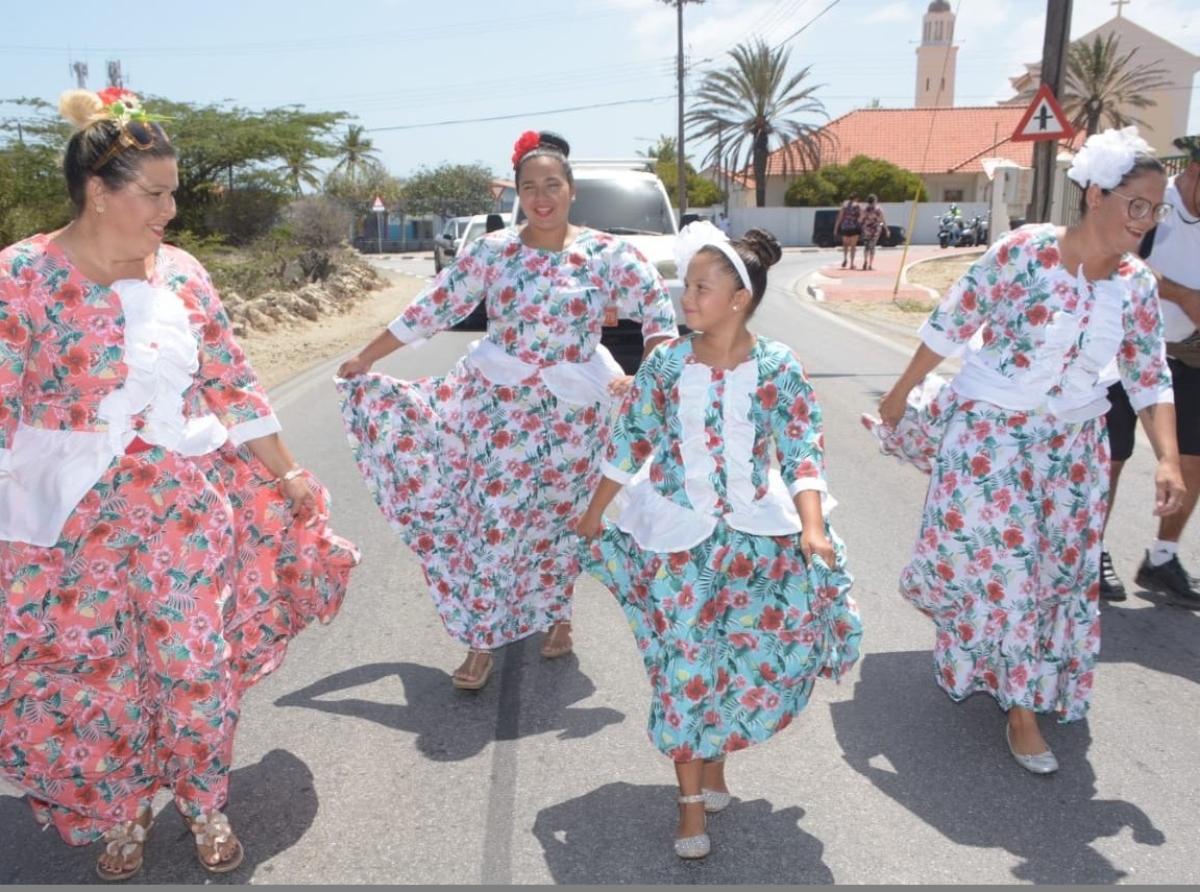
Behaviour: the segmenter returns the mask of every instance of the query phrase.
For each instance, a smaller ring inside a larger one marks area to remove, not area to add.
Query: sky
[[[481,164],[500,177],[509,175],[512,144],[523,130],[555,130],[570,140],[573,158],[626,158],[643,154],[676,129],[676,9],[660,0],[355,0],[213,0],[200,4],[122,0],[116,4],[63,0],[52,6],[18,0],[3,0],[5,27],[0,35],[0,118],[15,112],[4,100],[33,96],[54,103],[63,90],[76,86],[75,62],[87,65],[86,87],[105,87],[107,63],[118,61],[127,89],[196,104],[227,102],[252,110],[298,105],[312,110],[345,112],[367,131],[388,171],[401,178],[445,164]],[[928,0],[709,0],[684,5],[685,95],[697,88],[706,70],[728,67],[730,47],[757,38],[789,48],[791,73],[810,65],[807,79],[831,119],[873,102],[899,109],[913,106],[917,48]],[[958,49],[956,105],[989,105],[1011,96],[1010,78],[1023,72],[1025,63],[1040,61],[1047,0],[952,0]],[[1193,0],[1129,0],[1122,14],[1200,56],[1200,4]],[[1072,38],[1110,19],[1118,9],[1108,0],[1074,0]],[[1200,132],[1200,89],[1193,89],[1189,132]],[[709,146],[684,142],[690,161],[701,161]]]

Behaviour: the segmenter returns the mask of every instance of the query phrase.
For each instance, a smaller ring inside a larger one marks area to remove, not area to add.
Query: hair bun
[[[104,104],[97,94],[91,91],[79,89],[65,91],[61,96],[59,102],[59,110],[62,117],[76,129],[81,129],[104,116]]]
[[[782,249],[776,237],[768,230],[756,227],[746,231],[740,239],[744,246],[758,257],[764,268],[768,268],[781,260],[782,256]]]
[[[570,146],[566,139],[556,133],[542,130],[539,134],[539,146],[553,149],[562,153],[564,157],[569,157],[570,151]]]

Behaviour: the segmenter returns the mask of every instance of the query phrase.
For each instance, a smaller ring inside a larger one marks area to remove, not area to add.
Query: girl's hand
[[[371,370],[372,362],[364,359],[359,355],[343,362],[339,367],[337,373],[337,377],[345,379],[355,377],[366,373]]]
[[[813,555],[819,556],[829,568],[833,568],[836,563],[836,554],[833,546],[822,529],[812,530],[804,530],[801,535],[800,546],[807,565],[811,570]]]
[[[609,383],[608,388],[611,395],[619,399],[623,398],[628,392],[631,387],[633,380],[633,376],[624,376],[615,379]]]
[[[603,530],[603,518],[601,512],[593,512],[590,508],[575,522],[575,532],[581,538],[587,540],[599,537]]]

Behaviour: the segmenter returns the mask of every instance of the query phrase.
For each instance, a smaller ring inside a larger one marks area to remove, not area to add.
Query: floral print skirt
[[[347,433],[362,475],[382,513],[421,562],[435,606],[450,636],[473,648],[492,649],[571,619],[571,602],[580,567],[572,525],[597,482],[596,455],[607,431],[607,418],[598,405],[569,405],[554,396],[536,374],[516,385],[494,385],[463,359],[447,376],[406,382],[374,373],[338,382]]]
[[[961,401],[948,386],[930,406],[937,411],[940,445],[934,461],[918,539],[900,582],[900,594],[934,621],[936,628],[935,665],[938,684],[956,700],[984,690],[1006,710],[1015,706],[1057,715],[1062,722],[1083,719],[1088,711],[1100,641],[1098,594],[1101,529],[1108,498],[1110,461],[1101,418],[1073,424],[1045,415],[1008,411],[980,401]]]
[[[763,742],[785,727],[806,707],[816,677],[840,678],[858,660],[861,625],[856,604],[848,594],[853,579],[844,571],[844,544],[826,527],[839,559],[832,571],[817,557],[811,570],[806,568],[797,535],[776,537],[749,535],[719,524],[711,537],[688,551],[663,553],[643,551],[629,535],[607,520],[601,538],[583,545],[585,568],[614,593],[628,618],[652,688],[647,733],[653,745],[676,762],[713,758]]]
[[[241,693],[280,664],[289,640],[313,620],[329,621],[337,614],[358,551],[319,522],[308,528],[294,523],[272,476],[245,449],[227,448],[201,459],[182,458],[158,448],[118,458],[70,516],[57,546],[49,548],[0,541],[0,774],[28,794],[38,821],[55,826],[68,844],[88,844],[118,822],[129,820],[164,787],[172,789],[179,810],[191,816],[224,805]]]

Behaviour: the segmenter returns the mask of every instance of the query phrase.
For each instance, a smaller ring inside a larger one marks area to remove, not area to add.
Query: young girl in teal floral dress
[[[575,529],[586,542],[584,565],[617,595],[634,631],[653,690],[648,729],[651,742],[674,762],[679,786],[680,819],[674,846],[681,858],[703,858],[710,850],[705,814],[723,810],[731,800],[724,778],[725,754],[763,742],[787,726],[806,705],[817,676],[840,677],[857,659],[861,629],[844,564],[844,548],[824,517],[834,503],[826,489],[820,409],[800,363],[785,345],[749,332],[747,322],[765,294],[767,268],[782,257],[773,235],[755,228],[733,243],[713,225],[702,221],[684,228],[676,253],[687,287],[682,301],[688,325],[699,333],[660,345],[639,369],[616,423],[598,489]],[[624,486],[627,500],[616,522],[606,521],[602,514]]]

